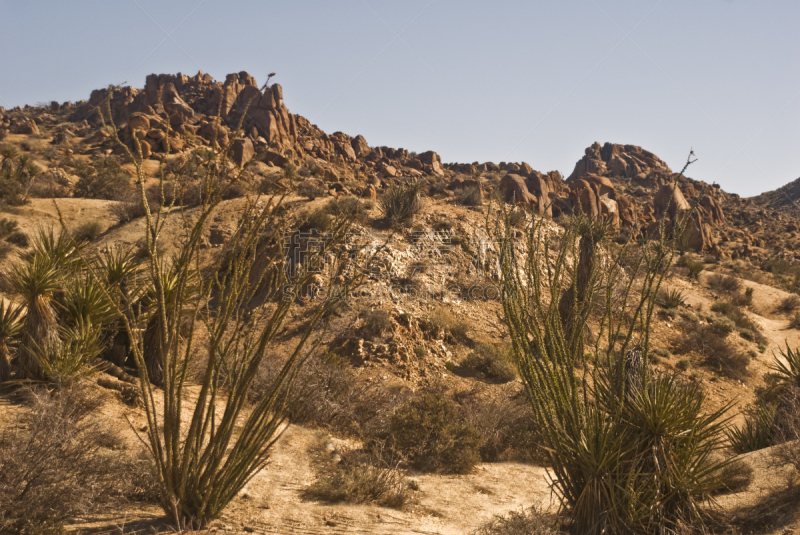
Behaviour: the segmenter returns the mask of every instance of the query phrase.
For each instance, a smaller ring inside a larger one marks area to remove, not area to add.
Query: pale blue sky
[[[140,88],[148,72],[196,73],[199,68],[220,80],[228,73],[247,70],[262,82],[269,71],[277,71],[289,111],[303,115],[330,133],[364,134],[369,144],[439,152],[444,161],[528,161],[535,169],[569,174],[586,146],[596,140],[642,145],[679,170],[691,146],[699,157],[689,175],[746,196],[778,187],[800,176],[800,2],[794,0],[607,0],[476,1],[466,0],[187,1],[123,0],[23,1],[0,0],[0,106],[87,99],[92,89],[123,81]]]

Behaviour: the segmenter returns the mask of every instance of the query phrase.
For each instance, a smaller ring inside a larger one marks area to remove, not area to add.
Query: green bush
[[[680,360],[676,363],[676,368],[682,371],[685,371],[691,368],[691,362],[689,359],[685,358]]]
[[[481,376],[491,381],[501,383],[506,383],[516,378],[516,364],[511,353],[511,348],[507,345],[498,345],[479,343],[476,347],[474,351],[469,354],[466,359],[462,362],[462,366],[477,372]]]
[[[443,396],[439,393],[423,393],[400,406],[391,417],[388,435],[389,444],[401,455],[405,457],[410,465],[416,469],[427,472],[450,473],[468,473],[480,460],[480,448],[482,439],[480,431],[460,418],[458,406],[454,401]]]
[[[703,263],[699,261],[692,259],[687,258],[684,264],[688,270],[690,278],[698,279],[699,274],[706,268]]]

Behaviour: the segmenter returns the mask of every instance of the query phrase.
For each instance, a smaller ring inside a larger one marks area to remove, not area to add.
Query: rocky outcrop
[[[577,163],[571,175],[567,179],[567,183],[587,175],[605,175],[617,178],[624,178],[645,177],[654,171],[666,173],[671,173],[669,167],[654,154],[635,145],[625,145],[606,143],[602,146],[596,142],[586,149],[584,155]]]

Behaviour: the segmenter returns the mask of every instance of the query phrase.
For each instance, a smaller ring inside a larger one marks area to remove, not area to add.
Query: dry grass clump
[[[380,446],[365,449],[350,449],[338,452],[340,459],[338,463],[328,463],[318,478],[305,492],[306,497],[329,502],[370,503],[400,509],[407,501],[410,489],[409,483],[402,470],[398,467],[398,463],[387,460]]]
[[[464,341],[468,339],[468,332],[469,328],[467,323],[457,318],[448,308],[442,306],[433,310],[430,314],[429,319],[432,325],[436,328],[441,329],[452,336],[457,340]]]
[[[569,532],[563,530],[563,521],[553,515],[547,515],[532,506],[529,510],[511,511],[504,515],[498,515],[475,531],[473,535],[564,535]]]
[[[16,427],[0,436],[0,532],[60,533],[60,525],[68,518],[95,510],[107,503],[120,500],[136,500],[153,501],[158,498],[149,460],[129,455],[127,459],[101,446],[103,442],[116,442],[105,438],[107,434],[100,425],[89,420],[88,416],[96,404],[90,395],[75,388],[50,394],[43,390],[30,391],[30,409],[22,418],[21,426]]]
[[[468,473],[480,460],[481,433],[477,428],[459,418],[459,407],[454,401],[436,393],[423,393],[400,406],[391,417],[387,435],[387,442],[394,451],[406,458],[410,466],[421,471],[443,473]]]
[[[297,194],[310,200],[313,200],[328,194],[328,190],[323,180],[316,178],[308,178],[297,185]]]
[[[461,364],[465,368],[474,371],[478,376],[491,382],[506,383],[516,378],[517,374],[515,361],[511,352],[511,347],[507,344],[493,344],[479,343]]]

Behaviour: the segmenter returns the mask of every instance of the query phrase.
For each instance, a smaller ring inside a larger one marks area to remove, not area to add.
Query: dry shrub
[[[318,197],[325,196],[328,192],[325,182],[320,179],[314,178],[309,178],[297,185],[297,194],[310,200],[314,200]]]
[[[791,313],[795,311],[800,308],[800,296],[793,294],[782,299],[778,307],[778,311],[782,313]]]
[[[754,475],[754,471],[752,467],[744,461],[739,459],[726,464],[720,471],[719,480],[719,488],[718,492],[727,493],[733,493],[743,491],[749,486],[753,479]]]
[[[740,279],[731,276],[718,274],[712,274],[707,278],[707,282],[710,288],[716,291],[731,294],[738,292],[741,288],[742,285]]]
[[[307,497],[329,502],[368,503],[397,508],[402,507],[407,500],[409,491],[408,481],[396,462],[389,461],[379,446],[366,449],[352,449],[339,452],[341,460],[337,463],[330,463],[321,470],[320,477],[304,492]]]
[[[511,393],[503,392],[498,399],[486,399],[475,389],[459,393],[456,397],[463,419],[481,432],[480,456],[483,462],[492,462],[513,460],[533,463],[541,457],[538,435],[533,413],[523,388],[517,388]]]
[[[127,194],[132,190],[130,177],[121,167],[118,160],[114,156],[96,157],[90,165],[80,160],[76,165],[74,171],[79,178],[75,185],[73,195],[77,197],[111,200],[119,199],[123,195]]]
[[[96,221],[87,221],[78,226],[73,233],[74,239],[78,242],[93,241],[101,235],[103,231],[101,224]]]
[[[516,363],[511,352],[511,348],[509,344],[491,344],[479,343],[475,348],[462,363],[462,366],[475,372],[481,377],[491,382],[506,383],[516,378],[517,374]]]
[[[21,426],[6,431],[0,439],[0,532],[33,532],[56,531],[59,525],[68,518],[94,510],[113,501],[131,499],[149,501],[157,499],[149,460],[142,457],[120,458],[119,454],[103,449],[102,444],[115,444],[116,440],[96,423],[91,422],[88,417],[95,405],[88,394],[75,388],[50,394],[43,390],[30,390],[30,410],[22,417]]]
[[[800,329],[800,313],[795,313],[795,314],[791,321],[790,320],[789,328],[792,329]]]
[[[422,185],[419,181],[406,184],[398,184],[389,187],[384,195],[379,201],[378,206],[384,218],[385,223],[393,227],[410,223],[413,219],[421,210],[423,205],[420,193]]]
[[[547,515],[534,507],[527,510],[511,511],[504,515],[498,515],[475,531],[473,535],[553,535],[566,534],[567,532],[562,530],[562,522],[552,515]]]
[[[459,319],[446,307],[440,306],[430,313],[429,319],[433,326],[444,331],[452,336],[457,340],[464,341],[468,339],[467,335],[469,328],[467,323]]]
[[[741,308],[738,300],[735,298],[730,301],[717,301],[712,305],[711,310],[723,315],[734,323],[736,328],[745,339],[761,344],[766,344],[767,341],[760,328]]]
[[[141,217],[144,217],[145,213],[143,204],[139,201],[135,200],[135,196],[131,196],[128,200],[124,200],[113,204],[109,207],[116,218],[119,224],[127,223]]]
[[[468,473],[480,460],[481,432],[475,426],[459,418],[459,407],[454,401],[443,396],[439,393],[428,392],[412,399],[400,406],[391,417],[388,433],[388,443],[394,451],[405,457],[413,468],[426,472],[449,473]]]
[[[483,196],[482,191],[477,187],[471,186],[469,187],[462,188],[456,191],[455,198],[457,204],[464,206],[472,206],[470,207],[481,206],[483,203]]]
[[[372,340],[383,337],[388,332],[392,331],[393,323],[390,315],[386,310],[378,309],[379,310],[364,311],[361,315],[364,324],[361,328],[361,332],[365,338]]]
[[[673,351],[678,354],[694,351],[705,357],[706,363],[716,368],[721,373],[732,378],[741,380],[751,375],[747,368],[750,361],[749,356],[739,351],[726,339],[727,335],[725,330],[732,326],[727,323],[722,323],[719,317],[712,326],[686,321],[681,322],[681,334],[676,341]]]

